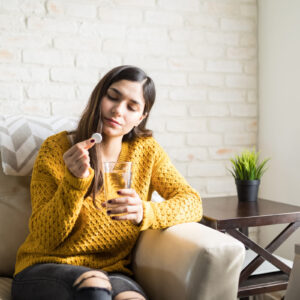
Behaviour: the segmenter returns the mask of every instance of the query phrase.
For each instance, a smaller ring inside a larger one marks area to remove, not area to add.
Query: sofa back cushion
[[[4,174],[1,165],[0,167],[0,183],[1,181],[0,190],[0,275],[4,275],[11,276],[14,271],[14,267],[17,250],[25,238],[28,233],[28,221],[31,209],[29,186],[31,177],[27,176],[12,176]]]
[[[30,182],[33,165],[35,158],[42,143],[47,137],[63,130],[71,130],[76,128],[77,119],[73,118],[57,117],[52,117],[46,118],[30,116],[17,116],[0,116],[0,220],[0,275],[13,276],[16,254],[19,247],[25,239],[28,233],[28,220],[31,212],[30,197]]]

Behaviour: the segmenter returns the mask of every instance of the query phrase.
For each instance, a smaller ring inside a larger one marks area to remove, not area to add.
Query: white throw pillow
[[[2,160],[2,166],[4,174],[9,175],[22,176],[26,176],[31,174],[34,162],[41,144],[47,137],[64,130],[72,130],[76,128],[78,123],[78,118],[68,117],[59,117],[55,116],[51,117],[43,117],[20,115],[16,115],[12,116],[0,116],[0,148]]]

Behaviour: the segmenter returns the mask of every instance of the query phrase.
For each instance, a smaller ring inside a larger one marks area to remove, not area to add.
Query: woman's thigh
[[[16,275],[13,281],[12,290],[12,296],[13,300],[47,300],[51,299],[60,300],[69,300],[73,299],[76,292],[76,290],[73,286],[75,281],[84,273],[93,270],[93,269],[87,267],[64,264],[46,263],[42,264],[36,264],[25,269]],[[134,291],[139,293],[147,299],[146,295],[140,286],[131,278],[121,273],[114,272],[110,273],[104,272],[109,278],[112,288],[112,299],[117,295],[125,291]]]
[[[74,291],[73,284],[78,277],[85,272],[92,270],[86,267],[69,265],[65,264],[46,263],[44,264],[36,264],[25,269],[16,275],[13,281],[12,288],[12,296],[13,300],[47,300],[51,299],[60,300],[66,300],[73,299],[74,295]]]

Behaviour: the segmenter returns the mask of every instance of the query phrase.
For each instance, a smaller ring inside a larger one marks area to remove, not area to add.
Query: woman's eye
[[[135,111],[135,108],[131,106],[128,106],[128,109],[132,111]]]
[[[111,96],[112,95],[107,94],[107,97],[111,100],[115,101],[119,99]]]

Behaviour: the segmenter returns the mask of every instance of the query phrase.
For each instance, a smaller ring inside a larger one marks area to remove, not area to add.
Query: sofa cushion
[[[0,300],[10,300],[11,298],[11,289],[12,279],[10,278],[0,278]]]
[[[25,238],[28,233],[28,221],[31,209],[30,202],[29,186],[30,184],[30,176],[25,176],[21,177],[5,175],[0,165],[0,183],[1,181],[0,190],[0,275],[13,276],[14,268],[17,250]]]
[[[71,130],[75,129],[79,118],[67,117],[43,117],[19,115],[15,115],[13,116],[0,116],[0,150],[2,158],[2,164],[3,172],[7,175],[23,176],[30,175],[32,170],[33,164],[39,149],[43,141],[49,136],[64,130]]]
[[[31,174],[35,158],[44,139],[51,135],[63,130],[71,130],[75,128],[78,120],[74,118],[52,117],[47,118],[28,116],[0,116],[0,159],[2,163],[0,165],[0,260],[0,275],[13,276],[16,254],[18,249],[25,239],[28,233],[28,220],[31,212],[30,197],[30,176],[24,176]]]

